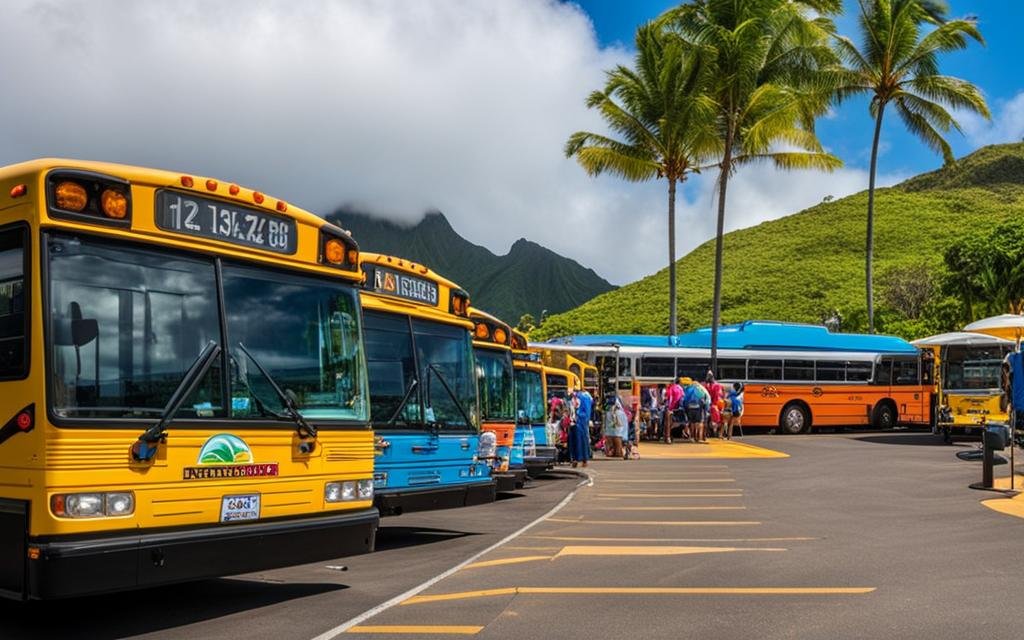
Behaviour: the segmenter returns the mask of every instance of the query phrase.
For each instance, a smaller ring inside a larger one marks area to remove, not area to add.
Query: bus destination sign
[[[297,247],[297,231],[295,221],[258,210],[226,202],[199,197],[194,194],[163,190],[158,193],[156,208],[156,223],[159,228],[168,231],[207,238],[284,254],[295,254]]]
[[[375,266],[373,274],[373,287],[375,291],[408,299],[436,306],[439,299],[438,284],[423,279],[411,276],[379,266]]]

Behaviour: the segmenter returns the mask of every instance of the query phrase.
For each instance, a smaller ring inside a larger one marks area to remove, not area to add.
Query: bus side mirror
[[[71,302],[69,306],[69,317],[63,318],[54,323],[54,342],[59,345],[66,346],[82,347],[97,339],[99,334],[97,319],[84,319],[78,302]]]

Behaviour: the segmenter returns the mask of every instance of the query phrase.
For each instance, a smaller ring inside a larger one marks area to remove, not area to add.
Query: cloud
[[[51,155],[111,160],[213,176],[258,188],[324,215],[343,204],[358,204],[378,214],[412,221],[433,207],[444,212],[462,235],[501,254],[523,235],[579,261],[618,285],[661,269],[667,261],[665,183],[629,184],[607,177],[592,179],[561,152],[571,131],[603,128],[598,115],[583,106],[588,92],[603,85],[605,69],[631,59],[626,50],[600,47],[589,18],[577,5],[554,0],[480,1],[285,0],[202,2],[197,0],[56,2],[27,0],[8,6],[0,31],[0,70],[7,89],[0,105],[0,164]],[[830,194],[838,197],[865,187],[863,172],[843,171],[827,177],[806,173],[783,175],[760,167],[740,171],[730,192],[728,225],[731,229],[790,213]],[[678,255],[712,235],[712,176],[695,179],[680,207]]]
[[[1024,91],[1020,91],[1010,99],[997,102],[992,110],[993,118],[989,121],[972,112],[960,111],[954,114],[960,123],[968,140],[975,146],[1013,142],[1019,142],[1024,136]]]

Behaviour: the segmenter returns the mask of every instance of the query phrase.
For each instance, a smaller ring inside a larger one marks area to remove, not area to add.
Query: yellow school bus
[[[50,598],[128,589],[252,571],[372,551],[379,517],[373,505],[373,447],[357,285],[361,280],[358,247],[346,232],[290,204],[236,184],[193,175],[103,163],[48,158],[0,168],[0,595],[16,598]]]

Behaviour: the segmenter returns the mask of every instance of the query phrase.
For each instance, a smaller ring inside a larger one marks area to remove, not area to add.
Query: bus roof
[[[159,169],[116,163],[47,157],[0,167],[0,181],[27,174],[44,173],[54,169],[78,169],[128,179],[132,182],[157,187],[166,187],[246,201],[246,206],[281,213],[279,206],[283,206],[289,216],[299,221],[316,227],[325,226],[338,228],[320,216],[284,201],[238,185],[238,193],[228,196],[222,192],[235,184],[187,172],[175,172]],[[216,185],[216,189],[209,190],[207,182]]]
[[[985,334],[966,332],[950,332],[919,339],[912,342],[913,345],[921,347],[944,346],[1011,346],[1015,343],[1013,341]]]
[[[766,321],[748,321],[743,323],[721,326],[718,334],[718,348],[726,350],[756,350],[767,351],[780,350],[797,351],[801,350],[888,353],[917,353],[915,346],[896,336],[833,333],[824,326]],[[551,342],[578,346],[588,346],[675,347],[706,349],[710,348],[711,331],[708,326],[692,332],[675,336],[641,335],[579,335],[556,339]]]

